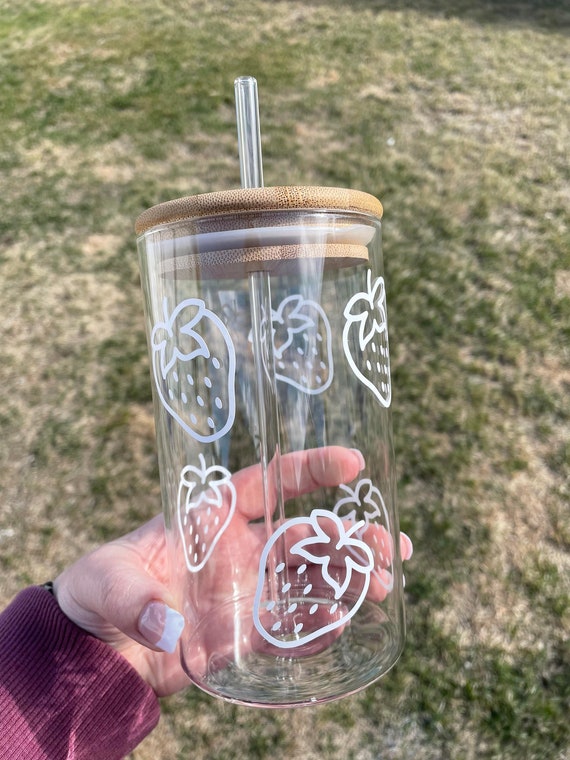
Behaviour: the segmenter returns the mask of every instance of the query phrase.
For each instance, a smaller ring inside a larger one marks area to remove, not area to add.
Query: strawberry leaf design
[[[308,316],[299,311],[307,303],[299,294],[285,299],[281,303],[277,311],[272,311],[272,332],[274,344],[274,353],[277,358],[282,358],[283,355],[293,343],[296,335],[315,328],[317,324]],[[286,335],[284,340],[276,340],[278,329],[274,326],[286,327]]]
[[[291,554],[298,555],[312,564],[320,565],[323,578],[327,584],[333,588],[335,599],[340,599],[349,587],[353,571],[364,573],[370,573],[374,566],[374,559],[368,546],[361,540],[352,538],[352,534],[362,527],[364,523],[353,525],[348,532],[342,522],[335,514],[324,510],[314,510],[312,514],[312,526],[316,535],[300,540],[291,549]],[[340,554],[344,563],[345,577],[341,584],[337,579],[339,567],[339,558]],[[332,559],[331,550],[335,551],[335,577],[329,572],[330,564]]]
[[[165,320],[156,324],[152,332],[151,341],[154,351],[158,351],[160,355],[160,373],[165,380],[172,368],[180,361],[190,361],[198,356],[209,357],[210,353],[205,341],[194,329],[204,315],[204,306],[199,304],[190,307],[186,304],[181,304],[169,317],[166,298],[163,304]],[[189,311],[194,312],[191,316],[187,315]]]
[[[364,520],[365,528],[371,523],[387,521],[387,514],[382,495],[369,479],[363,479],[358,482],[354,489],[343,484],[339,487],[348,495],[337,501],[333,509],[334,513],[348,520],[354,524],[360,520]]]
[[[378,277],[372,284],[371,277],[371,270],[367,271],[367,291],[363,293],[358,293],[350,300],[345,309],[344,314],[345,318],[359,323],[358,337],[361,350],[365,349],[376,337],[380,333],[386,329],[385,292],[384,280]]]
[[[197,507],[202,504],[207,504],[216,507],[221,507],[224,501],[221,487],[229,485],[231,476],[228,471],[215,465],[207,468],[203,454],[199,454],[200,467],[189,465],[184,468],[181,474],[181,482],[187,489],[187,496],[186,501],[188,510]],[[196,498],[192,498],[195,490],[197,486],[203,487]],[[212,475],[222,473],[221,477],[216,478]],[[195,478],[189,479],[190,475],[195,475]]]
[[[389,516],[380,490],[368,479],[361,479],[353,489],[343,483],[340,487],[347,495],[337,501],[333,509],[334,514],[355,525],[354,534],[367,545],[374,545],[378,556],[379,568],[375,563],[374,574],[379,581],[389,592],[393,588],[393,575],[384,571],[390,566],[392,559],[392,552],[387,547],[391,540],[391,530]],[[349,550],[355,556],[361,556],[352,546]]]

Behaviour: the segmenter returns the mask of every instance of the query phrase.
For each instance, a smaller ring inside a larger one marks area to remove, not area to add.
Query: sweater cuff
[[[76,760],[118,760],[133,750],[156,725],[160,715],[158,700],[150,686],[143,680],[122,655],[78,627],[64,615],[53,596],[40,587],[31,587],[21,592],[0,616],[0,757],[12,760],[44,758],[72,758]]]

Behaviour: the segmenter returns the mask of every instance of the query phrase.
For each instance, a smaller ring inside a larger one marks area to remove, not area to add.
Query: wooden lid
[[[199,218],[238,214],[246,212],[285,211],[313,211],[324,210],[357,212],[381,218],[383,211],[381,203],[373,196],[362,191],[340,188],[309,186],[285,186],[247,189],[238,189],[195,195],[172,200],[152,207],[141,214],[135,222],[136,235],[141,235],[153,228],[183,221],[195,220]]]

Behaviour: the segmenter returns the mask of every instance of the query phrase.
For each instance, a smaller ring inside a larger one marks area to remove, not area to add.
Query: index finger
[[[329,446],[288,453],[280,458],[281,489],[285,500],[309,493],[320,487],[333,487],[352,481],[364,467],[364,460],[359,451],[339,446]],[[260,465],[254,465],[234,473],[232,481],[236,491],[238,513],[249,520],[258,519],[264,515],[264,490]],[[277,503],[278,483],[277,460],[273,459],[269,464],[267,490],[273,510]]]

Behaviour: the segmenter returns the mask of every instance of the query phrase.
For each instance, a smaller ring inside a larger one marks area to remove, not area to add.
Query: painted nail
[[[402,541],[401,540],[402,557],[403,560],[408,560],[412,557],[413,553],[413,544],[409,536],[403,532],[400,534]]]
[[[363,455],[360,450],[354,448],[350,450],[356,454],[359,460],[360,468],[359,467],[359,472],[363,471],[365,467],[365,460]]]
[[[184,619],[182,615],[161,602],[154,601],[147,604],[140,616],[138,625],[139,631],[146,640],[155,647],[169,653],[174,652],[184,626]]]

